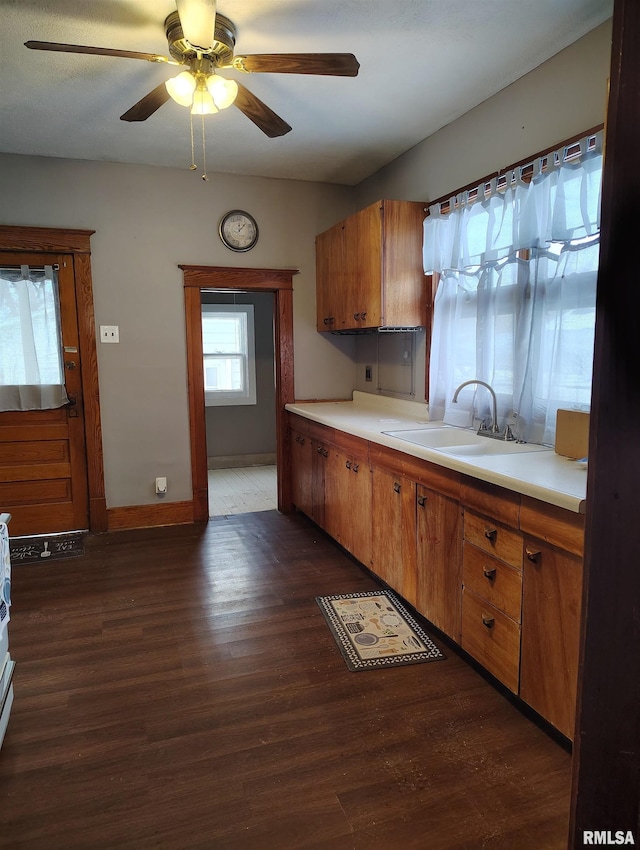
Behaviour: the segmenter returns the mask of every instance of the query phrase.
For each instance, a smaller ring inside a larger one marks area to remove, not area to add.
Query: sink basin
[[[479,435],[472,431],[452,426],[389,431],[382,433],[427,448],[442,452],[454,456],[482,456],[519,453],[548,450],[548,447],[525,443],[518,443],[514,441],[505,441]]]

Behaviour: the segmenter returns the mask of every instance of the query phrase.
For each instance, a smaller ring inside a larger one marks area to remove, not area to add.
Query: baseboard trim
[[[212,470],[217,469],[275,465],[276,463],[276,453],[257,453],[250,454],[227,456],[211,456],[207,458],[208,469]]]
[[[107,508],[108,531],[174,525],[190,524],[194,522],[194,510],[193,501],[182,501],[143,505]]]

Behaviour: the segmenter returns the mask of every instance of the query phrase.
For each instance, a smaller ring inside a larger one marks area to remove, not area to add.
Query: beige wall
[[[606,106],[611,44],[611,20],[593,30],[581,39],[520,79],[417,145],[356,187],[356,208],[360,209],[382,197],[409,200],[434,200],[603,122]]]
[[[187,397],[184,304],[180,263],[301,269],[294,279],[295,388],[297,397],[350,397],[354,382],[353,339],[324,337],[315,332],[315,235],[351,212],[352,189],[297,181],[272,180],[210,173],[210,183],[203,183],[197,174],[182,170],[4,155],[0,157],[0,221],[4,224],[95,229],[91,242],[96,323],[120,326],[120,344],[98,346],[107,506],[111,507],[153,503],[155,477],[168,477],[168,501],[191,499],[191,486]],[[249,254],[235,254],[222,246],[216,231],[222,213],[236,207],[248,209],[257,218],[261,234],[257,245]]]

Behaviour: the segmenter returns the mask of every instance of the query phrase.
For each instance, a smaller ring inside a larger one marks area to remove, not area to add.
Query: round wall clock
[[[226,247],[237,252],[244,252],[253,248],[258,239],[258,227],[256,221],[249,213],[241,210],[231,210],[222,217],[219,227],[219,235]]]

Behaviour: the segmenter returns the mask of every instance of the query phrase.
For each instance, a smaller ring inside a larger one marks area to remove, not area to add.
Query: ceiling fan
[[[284,135],[292,129],[290,125],[241,84],[216,74],[219,69],[231,69],[247,73],[282,73],[357,77],[359,64],[354,55],[346,53],[309,53],[234,55],[237,32],[232,20],[216,12],[215,0],[176,0],[177,9],[164,20],[170,58],[157,54],[107,48],[39,41],[26,41],[25,46],[29,49],[128,58],[188,67],[185,71],[153,89],[120,117],[127,122],[145,121],[171,98],[182,105],[191,107],[192,114],[208,114],[233,104],[262,131],[271,138]]]

